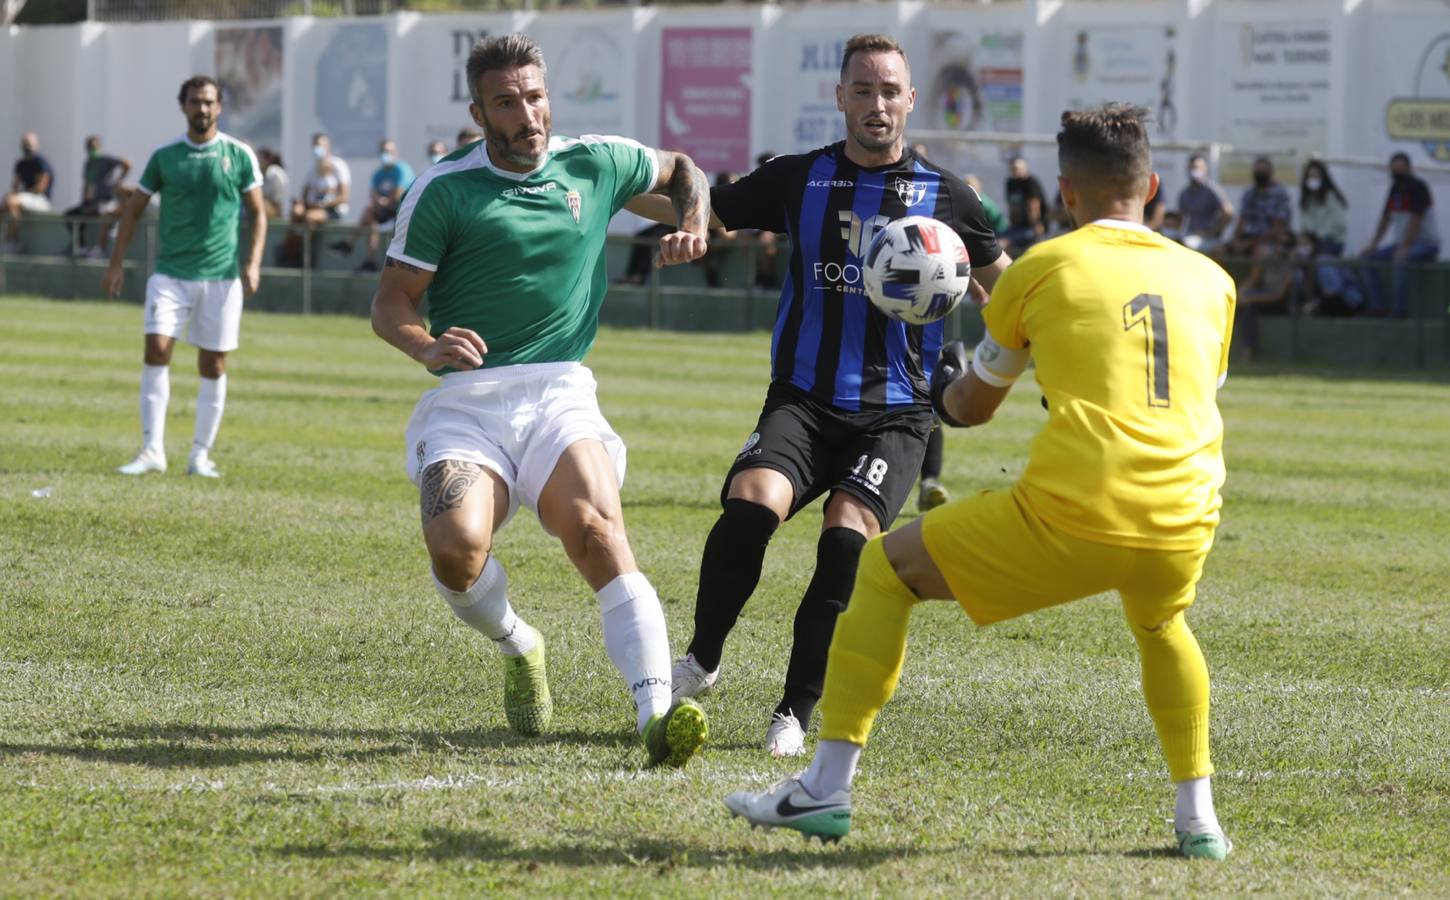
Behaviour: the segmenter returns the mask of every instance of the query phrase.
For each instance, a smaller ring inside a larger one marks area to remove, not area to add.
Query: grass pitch
[[[946,603],[918,610],[901,690],[882,715],[856,788],[856,832],[829,849],[728,819],[720,797],[739,786],[763,786],[802,765],[768,758],[759,748],[786,662],[791,616],[812,567],[819,506],[782,528],[772,545],[761,587],[728,645],[721,687],[704,700],[714,731],[707,753],[683,772],[642,772],[628,697],[601,648],[595,603],[554,542],[524,513],[499,540],[518,609],[549,637],[556,732],[545,740],[520,740],[506,730],[493,651],[454,619],[430,589],[414,494],[402,475],[402,426],[429,376],[372,336],[365,320],[247,315],[216,458],[226,477],[219,484],[183,476],[197,381],[190,348],[179,346],[173,365],[169,474],[132,480],[111,473],[135,452],[140,312],[135,306],[0,299],[0,893],[107,895],[513,894],[692,895],[835,893],[850,895],[1224,894],[1442,894],[1450,884],[1450,386],[1235,373],[1223,391],[1229,470],[1224,521],[1191,619],[1213,671],[1217,808],[1237,848],[1226,865],[1190,864],[1171,853],[1172,794],[1139,693],[1134,645],[1114,601],[1101,597],[982,631]],[[700,549],[717,512],[719,482],[757,415],[767,379],[767,337],[604,331],[592,356],[605,412],[630,445],[626,515],[635,551],[663,598],[677,652],[688,637]],[[1010,484],[1044,415],[1025,383],[988,428],[949,434],[946,481],[956,494]]]

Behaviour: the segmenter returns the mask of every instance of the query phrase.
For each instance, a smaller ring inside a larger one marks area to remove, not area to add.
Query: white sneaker
[[[133,476],[146,474],[151,472],[164,473],[167,468],[167,462],[163,454],[150,448],[144,448],[131,462],[118,468],[117,472],[124,475]]]
[[[792,714],[774,713],[766,734],[765,747],[776,758],[798,756],[805,753],[805,735],[799,720]]]
[[[753,827],[779,827],[795,829],[808,837],[817,837],[824,841],[837,842],[849,832],[851,820],[850,794],[849,790],[839,790],[823,800],[817,800],[804,789],[797,776],[781,781],[765,792],[736,792],[725,798],[724,803],[733,815],[746,818]]]
[[[719,669],[709,673],[697,662],[692,654],[688,654],[683,658],[677,661],[672,668],[672,699],[676,700],[687,697],[695,697],[708,692],[718,679]]]
[[[187,474],[214,479],[222,477],[212,460],[205,453],[193,455],[188,462]]]

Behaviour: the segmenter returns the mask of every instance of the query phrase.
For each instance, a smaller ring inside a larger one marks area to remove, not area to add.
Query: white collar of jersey
[[[222,138],[222,134],[219,130],[216,135],[210,140],[199,144],[191,141],[188,134],[183,134],[183,141],[189,146],[196,149],[203,149],[211,146],[219,142]]]
[[[1149,233],[1153,233],[1151,229],[1140,223],[1126,220],[1109,218],[1102,218],[1090,223],[1093,225]]]
[[[520,173],[502,169],[494,165],[489,157],[486,147],[487,143],[486,139],[478,142],[478,148],[477,152],[481,155],[484,166],[492,172],[504,178],[517,181],[522,181],[538,173],[547,163],[552,153],[564,146],[567,142],[559,137],[551,136],[543,158],[538,165],[529,171]]]

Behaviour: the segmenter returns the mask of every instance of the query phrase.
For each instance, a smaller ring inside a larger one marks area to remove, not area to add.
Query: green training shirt
[[[241,194],[262,185],[261,172],[254,152],[245,144],[220,132],[212,140],[198,146],[184,136],[157,148],[151,155],[138,184],[141,191],[151,195],[161,192],[160,241],[156,270],[160,274],[191,281],[236,279],[238,267],[238,232]]]
[[[483,367],[582,360],[594,342],[607,281],[603,251],[608,221],[631,197],[653,189],[658,172],[655,152],[625,137],[585,136],[578,139],[552,138],[541,166],[522,175],[493,167],[482,140],[452,153],[417,179],[400,207],[388,256],[435,273],[428,292],[430,331],[436,337],[452,326],[475,330],[488,345]]]

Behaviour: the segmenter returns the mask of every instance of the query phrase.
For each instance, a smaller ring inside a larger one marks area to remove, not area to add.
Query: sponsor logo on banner
[[[1420,142],[1431,158],[1439,162],[1450,162],[1450,32],[1438,36],[1430,42],[1421,58],[1415,74],[1414,96],[1394,98],[1386,108],[1386,131],[1392,140]]]

